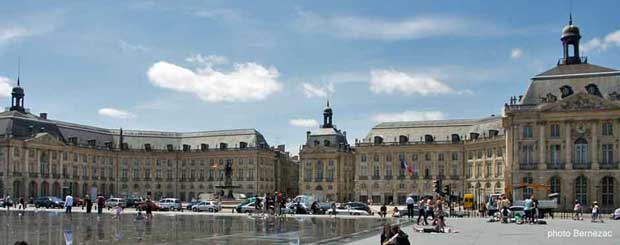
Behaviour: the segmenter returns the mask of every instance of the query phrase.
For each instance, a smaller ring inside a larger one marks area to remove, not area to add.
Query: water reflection
[[[314,242],[346,235],[364,230],[374,229],[381,226],[383,221],[378,219],[364,219],[292,217],[284,218],[268,217],[193,215],[156,215],[153,220],[137,218],[129,214],[121,215],[121,218],[115,219],[108,215],[98,217],[94,214],[74,213],[70,219],[63,215],[49,212],[27,212],[21,217],[15,212],[8,215],[0,215],[0,223],[9,225],[4,227],[5,231],[0,236],[0,244],[12,244],[18,240],[25,240],[31,244],[79,244],[88,243],[117,244],[154,243],[163,244],[179,242],[186,244],[225,244],[230,243],[269,244],[284,243],[293,244]]]

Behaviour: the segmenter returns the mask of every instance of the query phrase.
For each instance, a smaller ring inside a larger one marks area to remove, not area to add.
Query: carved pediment
[[[56,145],[63,146],[66,144],[54,136],[48,133],[37,133],[33,138],[26,140],[26,142],[38,144],[52,145]]]
[[[578,93],[560,100],[554,103],[543,104],[540,108],[541,111],[561,112],[564,111],[582,111],[601,110],[620,109],[620,106],[610,101],[597,96],[585,93]]]

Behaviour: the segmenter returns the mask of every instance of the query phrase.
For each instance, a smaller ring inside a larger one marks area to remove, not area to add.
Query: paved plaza
[[[498,244],[505,245],[538,244],[563,245],[580,244],[613,245],[620,244],[620,221],[616,221],[608,219],[601,223],[593,223],[589,220],[577,221],[562,219],[549,220],[547,225],[525,225],[493,223],[488,223],[485,219],[477,218],[456,218],[447,220],[449,226],[458,230],[459,233],[444,234],[434,233],[425,233],[413,232],[413,225],[406,225],[401,229],[408,234],[412,244],[473,245]],[[375,232],[375,234],[366,238],[350,242],[353,245],[379,244],[379,232]],[[593,231],[597,233],[596,235],[610,235],[606,238],[586,237],[593,234],[588,231]]]

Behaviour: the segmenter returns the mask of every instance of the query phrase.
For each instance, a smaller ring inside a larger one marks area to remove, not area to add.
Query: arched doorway
[[[601,191],[602,196],[601,198],[603,207],[613,207],[614,205],[614,193],[615,183],[614,178],[610,176],[607,176],[602,179],[601,183],[602,193]]]
[[[581,203],[582,205],[586,205],[588,204],[587,193],[588,184],[587,183],[587,178],[584,176],[580,176],[576,178],[575,183],[575,199]]]
[[[41,190],[40,192],[42,196],[48,196],[50,194],[49,189],[49,182],[48,184],[45,180],[44,182],[42,182],[41,186]]]
[[[54,182],[52,186],[52,195],[55,196],[60,197],[61,195],[61,187],[59,183],[58,182]]]
[[[38,186],[36,182],[35,181],[31,181],[29,184],[29,196],[33,198],[36,198],[38,195]]]

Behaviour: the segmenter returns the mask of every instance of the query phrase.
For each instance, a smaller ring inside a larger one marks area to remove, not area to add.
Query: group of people
[[[575,200],[574,209],[574,214],[573,219],[576,220],[583,220],[583,211],[584,207],[579,200]],[[600,208],[597,201],[592,202],[592,216],[591,221],[594,222],[603,222],[603,221],[600,216]]]
[[[418,203],[418,218],[416,223],[419,225],[423,224],[421,222],[422,220],[424,225],[428,225],[428,220],[427,222],[428,216],[432,218],[434,223],[437,216],[443,216],[444,212],[443,208],[444,202],[442,197],[437,197],[435,201],[429,197],[423,197]],[[413,212],[410,211],[409,218],[413,218]],[[413,207],[410,208],[413,210]],[[409,210],[409,203],[408,208]]]
[[[255,206],[257,213],[264,213],[270,215],[274,215],[279,216],[284,215],[285,206],[287,201],[287,199],[282,192],[274,192],[274,194],[269,193],[265,193],[264,197],[262,199],[257,197],[256,200]]]

